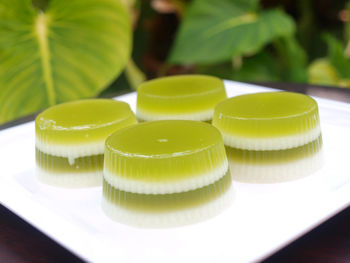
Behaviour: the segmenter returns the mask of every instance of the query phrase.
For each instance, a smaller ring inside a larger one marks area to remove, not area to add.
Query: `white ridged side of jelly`
[[[110,173],[107,169],[104,169],[104,178],[110,185],[119,190],[133,193],[146,194],[166,194],[177,193],[197,189],[211,184],[215,182],[221,178],[227,173],[228,167],[228,162],[226,158],[220,165],[204,173],[201,173],[188,175],[188,178],[182,180],[176,181],[155,182],[151,182],[138,180],[128,179],[123,176],[118,175]]]
[[[295,180],[309,175],[313,173],[318,170],[322,166],[323,158],[322,150],[319,151],[309,156],[292,161],[281,162],[279,163],[254,164],[242,162],[231,160],[229,160],[231,176],[234,181],[237,181],[249,183],[277,183],[287,181]]]
[[[261,138],[256,138],[239,136],[226,133],[222,132],[224,144],[231,147],[240,149],[261,151],[259,150],[280,150],[292,148],[301,146],[309,143],[315,140],[320,136],[321,132],[320,124],[316,126],[316,127],[310,130],[303,133],[299,134],[284,136]]]
[[[231,205],[234,196],[232,186],[228,190],[217,198],[193,208],[163,213],[151,213],[129,210],[118,206],[109,201],[104,196],[102,199],[102,207],[107,216],[113,220],[126,224],[142,228],[159,228],[174,227],[196,223],[213,217],[217,215],[230,205]]]
[[[94,155],[104,154],[105,140],[95,142],[73,145],[75,144],[53,144],[45,142],[44,144],[40,139],[36,138],[35,143],[36,148],[42,152],[51,155],[61,157],[65,157],[69,159],[71,163],[74,163],[74,159],[76,158]]]
[[[103,173],[101,169],[101,171],[87,172],[65,173],[57,173],[48,171],[41,169],[37,165],[36,170],[36,175],[39,180],[44,183],[49,185],[67,188],[80,188],[98,186],[102,186],[102,181]]]

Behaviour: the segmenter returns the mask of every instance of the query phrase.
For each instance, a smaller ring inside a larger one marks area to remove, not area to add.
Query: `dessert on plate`
[[[146,122],[119,130],[106,139],[102,205],[105,212],[110,218],[123,223],[144,227],[163,227],[187,224],[198,221],[215,214],[228,204],[231,199],[231,180],[224,146],[220,132],[209,124],[197,121],[179,120],[166,120],[160,121]]]
[[[127,103],[108,99],[89,99],[64,103],[51,107],[39,114],[35,121],[36,172],[39,179],[43,182],[57,186],[70,187],[79,187],[101,185],[102,179],[104,146],[107,136],[119,129],[137,123],[136,118],[134,114]]]
[[[227,97],[223,81],[215,77],[203,75],[183,75],[160,78],[144,82],[137,88],[137,107],[136,114],[138,119],[142,121],[146,121],[172,119],[188,120],[209,121],[212,119],[213,111],[216,104]]]
[[[305,176],[318,168],[321,162],[322,139],[317,102],[312,98],[306,95],[289,92],[266,92],[237,96],[223,101],[216,106],[213,119],[213,125],[219,129],[222,133],[233,179],[246,182],[266,183],[286,181]]]

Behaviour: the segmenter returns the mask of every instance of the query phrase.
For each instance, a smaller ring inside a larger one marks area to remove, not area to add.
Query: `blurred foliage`
[[[277,9],[259,10],[257,0],[234,1],[230,0],[222,0],[218,1],[208,0],[194,0],[188,8],[182,21],[170,54],[169,62],[183,64],[187,63],[206,64],[212,64],[229,61],[236,57],[247,55],[255,54],[261,50],[266,44],[279,37],[290,36],[294,33],[295,26],[293,20],[286,14]]]
[[[309,77],[309,82],[315,84],[321,83],[325,85],[336,85],[342,87],[350,87],[350,60],[346,56],[344,44],[332,36],[328,34],[324,35],[324,39],[328,46],[328,54],[326,58],[317,59],[317,60],[310,64],[308,69]]]
[[[42,86],[45,80],[40,73],[42,60],[36,51],[25,46],[25,41],[30,40],[34,48],[37,43],[35,28],[36,17],[49,12],[53,3],[65,2],[60,0],[0,0],[0,122],[12,119],[65,100],[100,95],[106,95],[127,89],[135,89],[143,80],[168,75],[199,73],[219,76],[226,79],[253,82],[288,82],[309,83],[350,88],[350,0],[330,1],[326,0],[76,0],[67,1],[55,11],[66,18],[62,23],[70,33],[59,39],[48,38],[48,45],[51,49],[50,60],[52,68],[57,67],[57,72],[52,72],[54,92],[58,96],[47,96],[49,89]],[[106,3],[116,3],[122,1],[129,12],[133,31],[133,41],[113,51],[98,40],[97,32],[106,32],[110,36],[103,36],[117,46],[122,43],[117,25],[121,14],[112,8],[96,13],[94,6]],[[57,42],[65,46],[66,53],[58,54],[53,49]],[[77,67],[71,70],[64,62],[58,67],[60,59],[76,63]],[[56,28],[51,22],[46,29],[53,36],[57,36]],[[26,65],[37,65],[39,71],[32,76]],[[104,28],[108,31],[97,30],[97,24],[104,21],[109,25]],[[29,2],[35,7],[26,12],[17,11],[27,7]],[[6,63],[5,61],[15,53],[16,60]],[[132,56],[127,64],[128,51],[131,47]],[[119,18],[112,21],[107,21],[112,15]],[[90,32],[80,41],[83,32]],[[65,84],[61,87],[56,86],[64,80]],[[89,77],[78,77],[81,72]],[[87,56],[78,57],[79,51]],[[113,58],[113,62],[107,62],[108,58]],[[58,72],[63,72],[60,79]],[[36,83],[32,80],[36,75]],[[90,58],[90,63],[84,60]]]
[[[270,0],[159,0],[143,1],[139,0],[141,4],[135,9],[140,15],[135,25],[133,57],[140,69],[150,78],[176,74],[199,73],[214,75],[227,79],[254,82],[269,82],[273,81],[286,82],[309,83],[345,87],[349,87],[350,61],[350,2],[345,1],[311,0],[285,0],[281,1]]]

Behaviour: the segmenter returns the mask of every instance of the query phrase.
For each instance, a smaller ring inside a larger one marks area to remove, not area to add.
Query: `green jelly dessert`
[[[211,184],[201,188],[179,193],[167,194],[140,194],[122,191],[119,190],[110,185],[105,179],[103,182],[103,192],[102,207],[106,214],[113,220],[130,225],[141,227],[153,227],[157,228],[164,227],[171,227],[190,224],[205,220],[218,214],[232,202],[232,180],[229,170],[221,179]]]
[[[319,152],[322,148],[322,136],[319,136],[316,140],[304,145],[298,147],[281,150],[271,150],[259,151],[239,149],[230,147],[226,147],[226,151],[227,155],[229,161],[234,161],[238,163],[243,163],[253,165],[265,165],[282,164],[288,162],[293,162],[299,160],[303,158],[307,158]]]
[[[88,99],[64,103],[52,107],[44,111],[38,115],[35,121],[37,175],[40,180],[47,183],[59,186],[76,187],[101,185],[102,181],[103,159],[105,139],[112,133],[121,128],[137,123],[136,118],[134,114],[127,103],[108,99]]]
[[[293,180],[301,178],[311,174],[319,169],[322,165],[322,136],[319,136],[316,140],[304,145],[298,147],[281,150],[270,150],[262,151],[246,150],[229,147],[226,147],[226,150],[231,172],[234,180],[239,181],[253,183],[273,183]]]
[[[119,130],[106,139],[104,166],[103,199],[102,205],[104,210],[109,217],[121,222],[142,226],[158,226],[183,224],[185,219],[189,217],[193,209],[202,215],[210,205],[210,211],[216,210],[228,202],[230,194],[231,178],[224,146],[220,132],[209,124],[203,122],[183,120],[165,120],[159,121],[146,122]],[[171,219],[172,215],[176,215]]]
[[[238,96],[225,100],[216,106],[213,119],[213,125],[219,129],[222,133],[233,179],[240,181],[254,183],[269,183],[287,181],[303,177],[318,169],[321,164],[321,156],[322,140],[317,102],[307,95],[289,92],[265,92]]]
[[[318,109],[316,101],[307,95],[289,92],[267,92],[265,93],[259,93],[243,95],[231,98],[220,103],[216,106],[213,119],[213,125],[219,129],[223,135],[225,145],[235,148],[253,150],[278,150],[296,147],[300,146],[315,140],[319,137],[321,133]]]
[[[137,193],[154,194],[162,194],[187,191],[213,183],[222,177],[226,172],[228,168],[228,164],[224,146],[220,132],[215,128],[209,124],[195,121],[177,120],[166,120],[160,121],[146,122],[119,130],[106,139],[104,170],[104,177],[107,182],[121,190]]]
[[[103,195],[109,201],[125,209],[146,212],[159,212],[166,213],[170,211],[192,208],[210,201],[220,196],[227,191],[231,184],[232,179],[228,171],[222,178],[212,184],[193,190],[183,192],[168,194],[141,194],[122,191],[112,186],[104,179],[103,186]],[[186,203],[182,201],[186,199]]]
[[[164,77],[142,83],[137,90],[137,109],[136,114],[139,120],[146,121],[171,119],[188,120],[208,121],[212,119],[214,108],[217,103],[227,98],[223,81],[216,77],[201,75],[183,75],[179,76]]]
[[[70,163],[67,157],[56,156],[44,153],[36,149],[36,162],[38,166],[42,169],[56,173],[73,173],[77,171],[82,172],[96,172],[100,171],[103,167],[104,155],[102,154],[87,156],[79,157],[74,159],[74,163]]]
[[[204,204],[220,196],[227,191],[231,184],[232,180],[229,171],[222,178],[212,184],[196,189],[179,193],[155,195],[156,194],[141,194],[122,191],[117,189],[104,180],[103,195],[111,202],[123,208],[131,210],[146,212],[159,212],[166,213],[170,211],[191,208]],[[182,201],[186,199],[186,203]]]

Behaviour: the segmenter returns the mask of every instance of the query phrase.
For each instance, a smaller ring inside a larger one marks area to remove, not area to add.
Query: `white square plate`
[[[39,183],[35,177],[34,122],[28,123],[4,130],[0,132],[0,156],[2,172],[0,176],[0,202],[5,206],[41,231],[80,257],[90,262],[203,262],[249,262],[261,260],[308,231],[350,204],[350,175],[348,167],[350,148],[350,105],[323,99],[317,99],[319,105],[324,145],[324,163],[322,169],[308,177],[293,182],[265,185],[258,185],[239,183],[234,183],[235,199],[231,207],[216,217],[194,225],[167,229],[138,229],[114,222],[105,216],[100,206],[101,198],[101,187],[77,190],[61,189]],[[257,92],[274,90],[253,85],[226,81],[228,96]],[[136,94],[132,93],[116,98],[128,102],[135,111]]]

